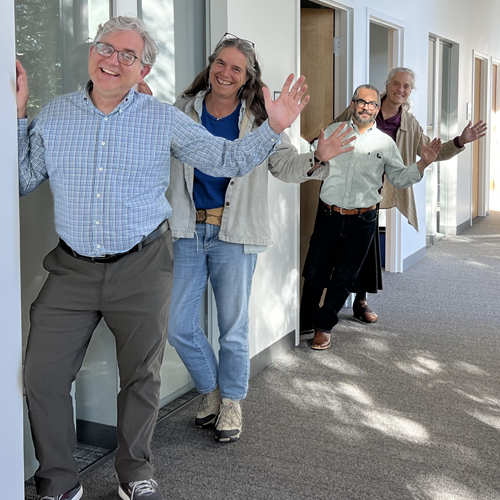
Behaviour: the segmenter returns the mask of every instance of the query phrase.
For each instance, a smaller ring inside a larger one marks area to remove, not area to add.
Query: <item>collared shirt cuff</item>
[[[26,136],[27,135],[28,127],[28,118],[18,118],[18,135]]]
[[[463,149],[465,146],[460,145],[459,136],[456,136],[453,141],[454,141],[454,145],[459,149]]]
[[[277,134],[276,131],[275,133],[269,124],[269,120],[266,120],[261,126],[260,128],[264,138],[270,142],[275,144],[279,144],[281,141],[281,134]]]
[[[408,169],[409,178],[415,183],[420,182],[423,177],[423,174],[420,174],[417,164],[418,163],[413,163]]]

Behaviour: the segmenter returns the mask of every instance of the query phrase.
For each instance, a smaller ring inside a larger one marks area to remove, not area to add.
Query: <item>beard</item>
[[[369,124],[374,122],[375,120],[374,113],[371,113],[365,109],[360,112],[355,108],[353,111],[353,115],[356,120],[360,123],[365,124]]]

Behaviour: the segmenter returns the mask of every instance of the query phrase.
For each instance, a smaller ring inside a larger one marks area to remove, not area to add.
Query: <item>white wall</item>
[[[259,255],[258,262],[253,282],[250,309],[250,356],[253,356],[298,327],[298,286],[299,280],[298,231],[299,209],[299,187],[278,181],[270,176],[268,195],[271,218],[271,227],[274,244],[263,254]],[[254,42],[258,58],[262,64],[263,79],[271,91],[281,91],[284,81],[291,72],[297,73],[298,63],[298,41],[296,37],[298,9],[293,6],[290,0],[257,1],[250,4],[247,0],[211,0],[211,39],[216,42],[227,31]],[[300,126],[296,123],[288,133],[297,140]]]
[[[15,99],[15,37],[14,6],[13,2],[1,2],[0,7],[0,30],[2,42],[4,70],[0,74],[0,107],[2,111],[0,121],[0,137],[2,137],[2,181],[0,185],[0,212],[2,216],[2,230],[0,234],[0,262],[2,262],[2,277],[0,291],[0,316],[2,320],[2,330],[0,337],[2,360],[0,364],[0,378],[2,382],[1,397],[0,438],[0,483],[6,496],[15,500],[24,499],[23,450],[23,405],[21,371],[22,348],[20,290],[19,206],[17,164],[16,108]]]

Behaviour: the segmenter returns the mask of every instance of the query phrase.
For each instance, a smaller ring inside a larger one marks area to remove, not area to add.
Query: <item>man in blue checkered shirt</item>
[[[153,477],[150,462],[150,443],[158,410],[161,362],[165,345],[172,279],[172,245],[168,222],[172,209],[164,194],[169,184],[170,154],[212,176],[242,176],[267,158],[273,151],[282,131],[292,123],[308,101],[303,76],[292,86],[293,74],[288,78],[278,99],[273,102],[264,88],[269,119],[256,132],[236,141],[228,141],[213,136],[180,111],[147,95],[137,93],[133,88],[150,72],[159,51],[141,20],[129,17],[117,17],[100,26],[89,56],[90,80],[83,91],[58,97],[46,104],[29,126],[26,114],[28,91],[26,74],[18,61],[17,86],[20,194],[28,194],[49,178],[54,200],[56,229],[60,239],[60,244],[45,257],[44,267],[50,273],[31,309],[31,326],[25,362],[25,382],[31,427],[39,466],[35,478],[40,499],[79,500],[83,494],[73,453],[76,445],[70,388],[80,368],[93,331],[103,317],[115,336],[121,388],[118,398],[118,450],[116,465],[120,483],[118,493],[123,500],[157,500],[163,498]]]

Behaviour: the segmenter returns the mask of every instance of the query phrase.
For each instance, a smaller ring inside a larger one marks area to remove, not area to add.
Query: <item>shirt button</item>
[[[99,168],[99,171],[103,171],[103,168]]]
[[[96,244],[97,248],[101,248],[101,245],[97,244],[97,246]]]
[[[102,197],[101,196],[98,192],[97,197],[98,198]]]
[[[229,206],[230,204],[230,202],[226,202],[226,206]]]
[[[122,112],[121,108],[119,111],[120,115]]]
[[[234,185],[234,181],[230,181],[232,182],[229,184]]]
[[[106,117],[105,116],[104,121],[108,121],[108,117]]]
[[[101,223],[98,221],[95,222],[97,226],[98,225]]]
[[[104,140],[101,144],[104,146],[105,144]]]

